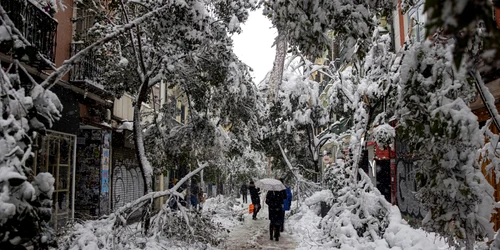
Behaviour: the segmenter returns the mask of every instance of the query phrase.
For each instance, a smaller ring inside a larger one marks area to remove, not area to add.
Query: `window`
[[[425,1],[421,0],[408,12],[408,19],[409,30],[408,35],[412,43],[413,42],[420,42],[425,40],[425,29],[426,15],[424,12],[424,2]]]
[[[88,31],[92,28],[95,22],[95,16],[94,12],[87,7],[81,4],[77,6],[76,11],[76,18],[73,19],[75,32],[74,30],[74,36],[73,40],[76,41],[83,41],[87,40],[88,35]]]

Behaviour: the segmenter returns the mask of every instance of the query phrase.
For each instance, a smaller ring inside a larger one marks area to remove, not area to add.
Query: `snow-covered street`
[[[293,204],[294,211],[292,215],[287,213],[285,224],[285,231],[281,236],[278,242],[269,239],[269,229],[268,210],[265,204],[259,213],[256,220],[252,220],[252,215],[248,213],[248,204],[242,204],[241,199],[219,196],[207,200],[204,210],[213,214],[213,222],[222,224],[229,232],[224,243],[214,249],[296,249],[300,250],[347,249],[371,249],[386,250],[390,249],[437,250],[451,249],[444,239],[433,233],[428,233],[420,229],[411,228],[402,218],[398,208],[393,206],[390,210],[389,223],[383,237],[373,242],[353,235],[349,236],[349,229],[345,227],[339,235],[343,244],[339,249],[334,241],[328,240],[319,225],[322,218],[318,215],[319,202],[329,197],[325,191],[317,193],[301,205]],[[474,249],[486,249],[483,242],[478,242]]]
[[[297,245],[297,240],[294,236],[294,234],[285,228],[285,232],[281,233],[279,241],[269,240],[269,224],[267,207],[263,207],[259,213],[256,220],[252,220],[252,215],[247,213],[248,207],[244,207],[241,212],[246,214],[243,215],[244,220],[242,224],[238,225],[232,229],[223,249],[296,249]]]
[[[131,0],[0,0],[0,233],[0,250],[242,250],[246,249],[345,250],[500,250],[500,0]],[[237,47],[249,57],[241,57]],[[265,41],[267,49],[258,47]]]
[[[296,249],[300,240],[296,233],[292,229],[292,222],[285,220],[285,232],[281,233],[279,241],[269,240],[269,230],[268,207],[264,203],[262,208],[257,215],[257,220],[252,220],[252,214],[248,214],[248,209],[249,203],[242,204],[241,199],[233,199],[226,197],[220,196],[207,200],[204,207],[204,212],[213,213],[213,221],[220,224],[229,231],[226,241],[220,246],[220,249]],[[250,197],[247,198],[250,202]]]

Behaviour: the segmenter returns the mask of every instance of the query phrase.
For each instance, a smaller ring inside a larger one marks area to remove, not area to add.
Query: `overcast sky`
[[[264,78],[267,72],[271,71],[273,64],[275,52],[275,48],[271,47],[277,34],[276,29],[271,28],[272,24],[267,18],[262,15],[262,9],[250,13],[248,21],[243,25],[241,26],[243,31],[241,34],[233,36],[234,44],[234,52],[240,59],[254,70],[252,74],[254,78],[254,82],[257,84]]]

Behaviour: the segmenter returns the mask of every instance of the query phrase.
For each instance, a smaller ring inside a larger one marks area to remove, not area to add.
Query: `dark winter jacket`
[[[240,193],[243,195],[247,195],[247,192],[248,188],[246,184],[243,184],[240,189]]]
[[[255,185],[251,184],[250,183],[248,190],[249,188],[250,196],[251,196],[252,204],[260,204],[260,196],[259,198],[260,193],[260,189],[256,188]]]
[[[287,186],[285,191],[286,193],[286,197],[283,202],[284,202],[284,209],[285,211],[289,211],[291,207],[292,197],[291,189],[288,187]]]
[[[286,198],[286,192],[282,191],[268,191],[266,198],[266,204],[268,205],[269,209],[269,218],[271,222],[271,224],[278,225],[284,224],[283,223],[283,218],[282,214],[283,210],[283,202]]]
[[[275,207],[283,208],[283,201],[287,198],[286,196],[286,192],[284,191],[268,191],[266,198],[266,204],[270,207],[276,208]]]

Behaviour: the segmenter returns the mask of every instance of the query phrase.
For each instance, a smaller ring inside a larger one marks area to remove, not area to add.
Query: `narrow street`
[[[285,226],[285,232],[281,233],[279,241],[271,241],[269,238],[269,223],[267,206],[264,206],[259,213],[256,220],[252,220],[252,215],[248,213],[248,203],[242,211],[244,220],[243,224],[236,227],[230,232],[229,237],[223,249],[229,249],[233,250],[240,249],[296,249],[297,243],[293,233],[287,231]],[[285,225],[286,227],[286,220]]]

